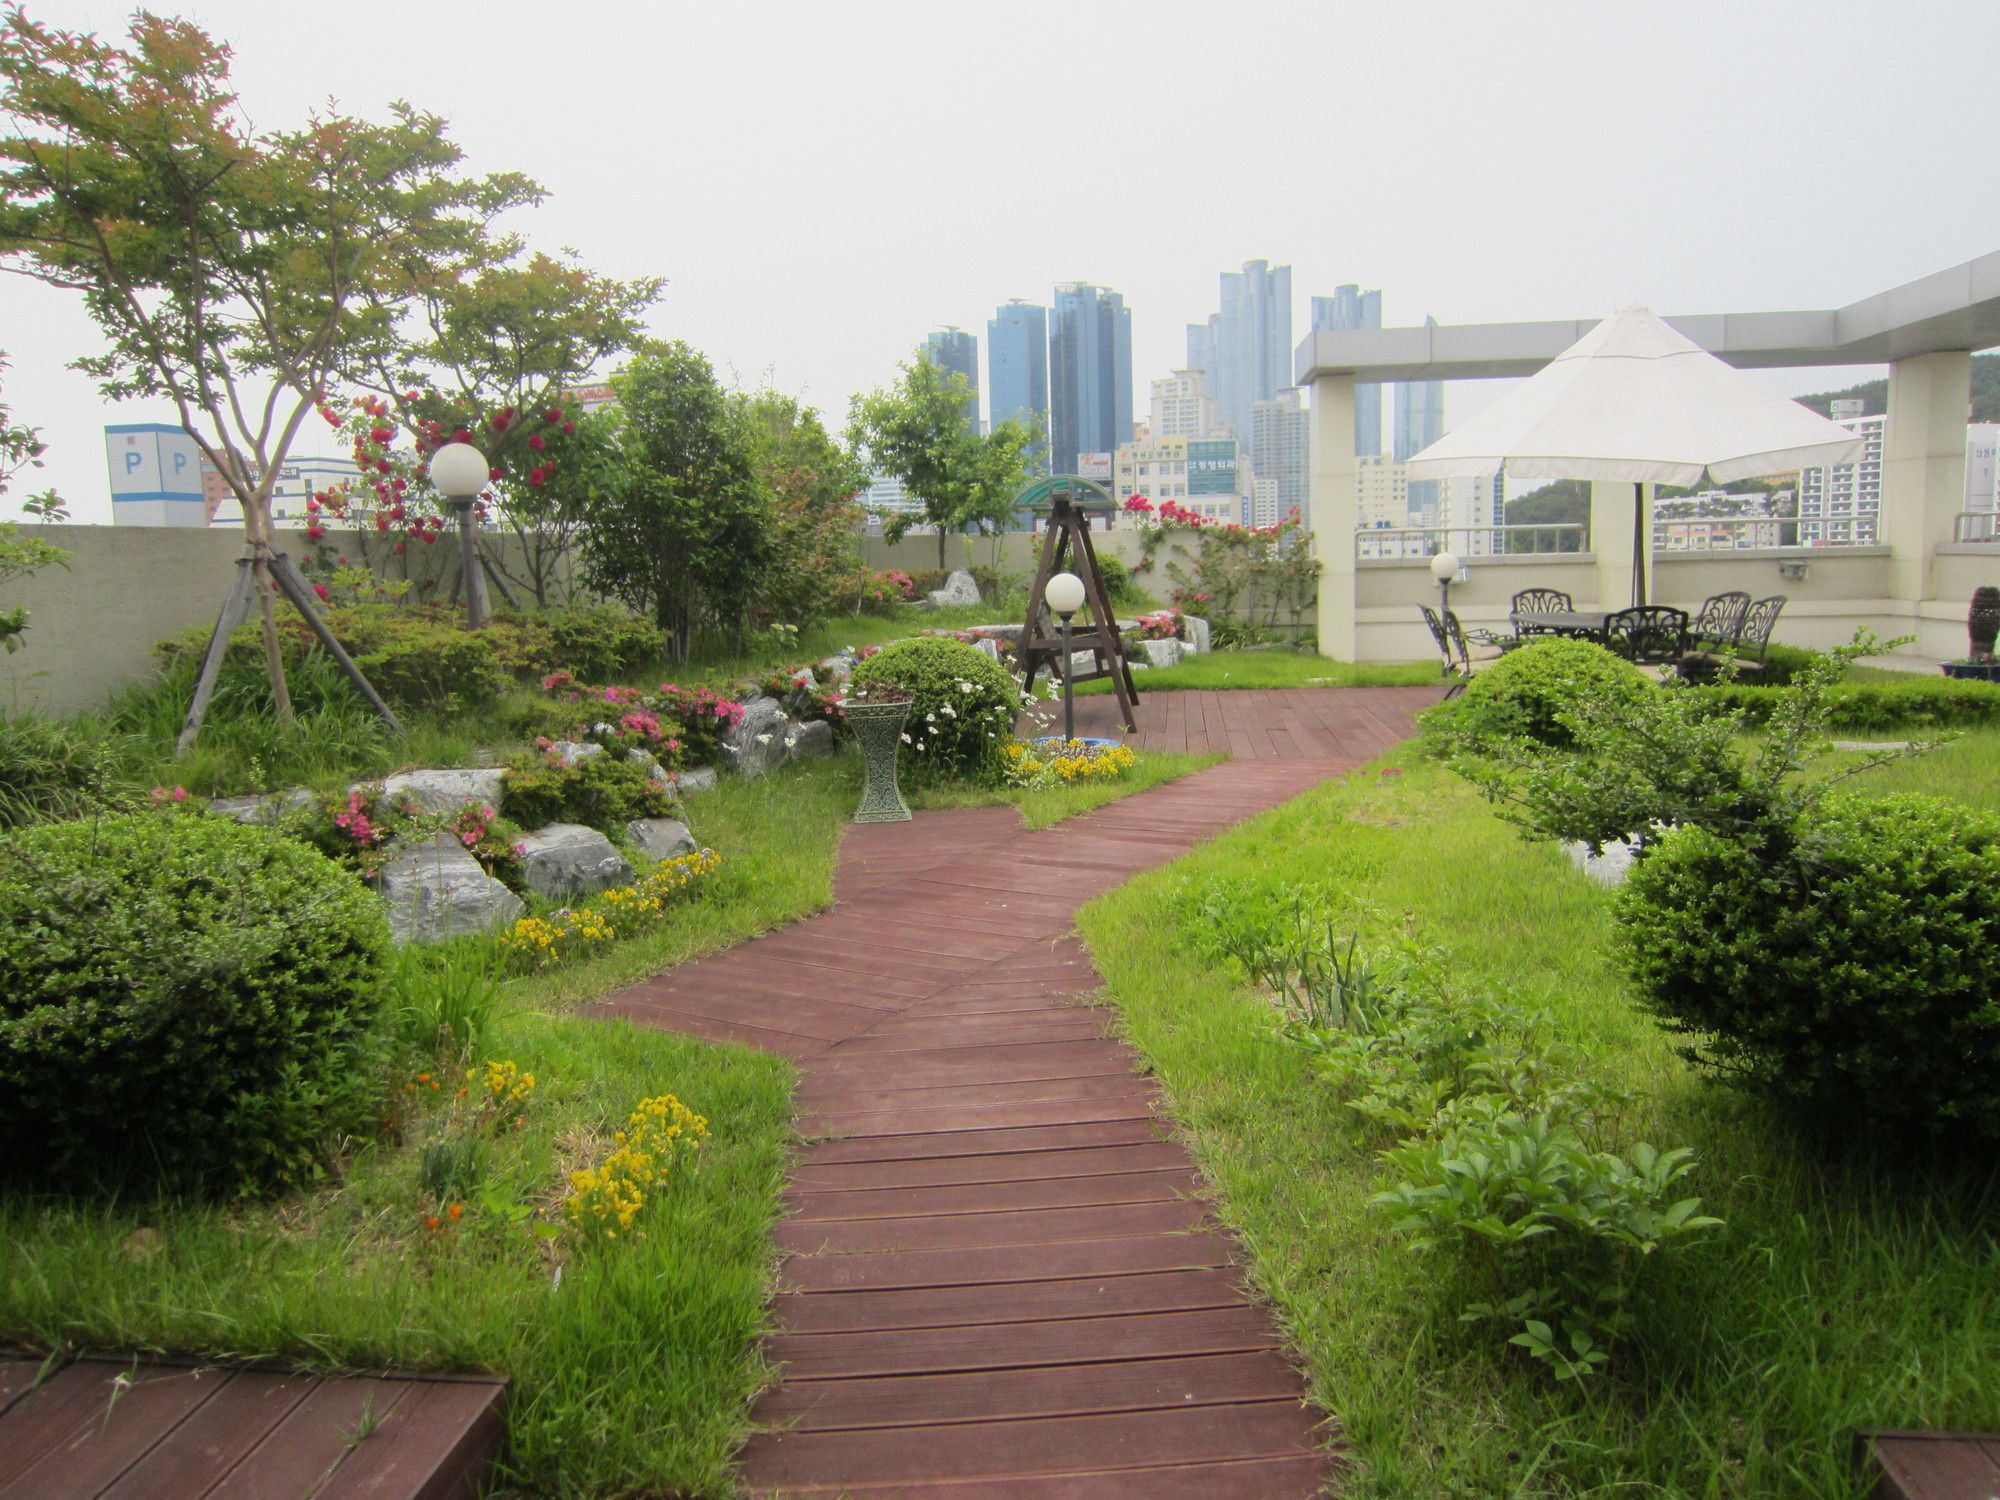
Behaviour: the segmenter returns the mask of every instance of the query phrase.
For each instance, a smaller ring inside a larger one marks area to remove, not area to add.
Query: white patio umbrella
[[[1408,476],[1420,480],[1488,476],[1503,468],[1509,479],[1631,480],[1635,497],[1634,604],[1644,604],[1646,527],[1642,484],[1695,485],[1705,474],[1716,483],[1810,467],[1857,462],[1865,439],[1766,387],[1702,349],[1648,310],[1634,305],[1604,320],[1525,383],[1407,461]]]

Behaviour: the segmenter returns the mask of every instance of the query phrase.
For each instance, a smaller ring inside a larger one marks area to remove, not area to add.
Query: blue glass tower
[[[998,309],[988,323],[987,348],[990,422],[995,427],[1008,420],[1019,420],[1039,435],[1033,452],[1035,468],[1044,469],[1047,464],[1049,407],[1049,343],[1047,310],[1042,306],[1014,298]]]
[[[1112,453],[1132,435],[1131,321],[1120,294],[1083,283],[1065,283],[1056,288],[1049,340],[1053,473],[1076,473],[1081,454]]]
[[[930,333],[926,342],[927,357],[933,363],[963,376],[971,386],[971,395],[965,408],[967,422],[976,433],[979,429],[979,404],[978,341],[976,336],[952,327]]]
[[[1358,284],[1346,284],[1336,288],[1333,296],[1311,298],[1312,329],[1339,331],[1381,328],[1381,293],[1379,289],[1363,292]],[[1359,455],[1380,455],[1382,446],[1381,385],[1370,383],[1355,386],[1355,452]]]

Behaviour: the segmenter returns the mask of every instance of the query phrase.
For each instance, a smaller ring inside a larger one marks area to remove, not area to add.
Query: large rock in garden
[[[390,776],[382,783],[385,797],[392,808],[411,800],[427,813],[453,813],[469,800],[484,805],[497,807],[501,801],[505,772],[503,768],[414,770]]]
[[[792,734],[791,743],[791,754],[794,759],[831,755],[834,745],[832,726],[828,721],[815,720],[797,725]]]
[[[669,774],[677,790],[682,793],[714,790],[718,784],[719,776],[714,767],[696,767]]]
[[[997,639],[989,636],[984,636],[971,641],[972,645],[997,663],[1002,662],[1002,655],[1000,643]]]
[[[210,812],[231,818],[240,823],[271,827],[285,814],[309,805],[315,800],[313,792],[305,788],[295,788],[282,793],[271,793],[211,799],[207,805]]]
[[[1167,638],[1163,639],[1146,639],[1137,643],[1149,666],[1162,668],[1175,666],[1180,662],[1182,654],[1182,644],[1178,639]]]
[[[377,876],[377,887],[387,906],[392,935],[398,943],[430,942],[469,933],[483,932],[512,922],[525,911],[523,900],[487,873],[453,835],[442,832],[431,839],[399,850]]]
[[[943,587],[929,592],[928,598],[934,607],[960,606],[975,606],[981,603],[978,587],[971,574],[960,568],[950,573]]]
[[[631,866],[603,834],[577,824],[553,824],[524,836],[518,845],[525,883],[533,892],[550,900],[578,899],[612,887],[632,883],[635,874]]]
[[[1184,615],[1183,622],[1186,649],[1191,654],[1207,653],[1212,650],[1210,624],[1205,618]]]
[[[842,684],[847,683],[859,658],[850,652],[844,651],[827,658],[817,664],[817,671],[826,682]]]
[[[549,748],[548,753],[557,756],[564,765],[573,766],[583,761],[604,753],[604,746],[594,742],[580,742],[564,740],[554,742]]]
[[[733,769],[747,779],[754,779],[785,763],[791,754],[790,736],[794,727],[777,699],[758,697],[745,704],[745,717],[724,741]]]
[[[653,860],[663,860],[695,852],[697,846],[686,824],[673,818],[635,819],[627,823],[626,832],[632,843]]]
[[[667,770],[651,752],[639,747],[633,747],[627,751],[627,758],[648,765],[651,769],[653,780],[661,784],[678,796],[679,786],[675,774]]]

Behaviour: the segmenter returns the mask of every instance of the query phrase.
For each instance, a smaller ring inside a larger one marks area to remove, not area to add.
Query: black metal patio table
[[[1603,642],[1607,618],[1618,611],[1570,611],[1525,612],[1513,617],[1517,632],[1536,630],[1567,636],[1587,638]]]

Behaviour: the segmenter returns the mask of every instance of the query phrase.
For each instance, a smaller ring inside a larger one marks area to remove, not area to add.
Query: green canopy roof
[[[1057,495],[1064,495],[1075,510],[1090,513],[1113,513],[1119,508],[1111,495],[1101,484],[1076,476],[1050,476],[1032,482],[1016,496],[1014,508],[1041,511],[1050,510]]]

